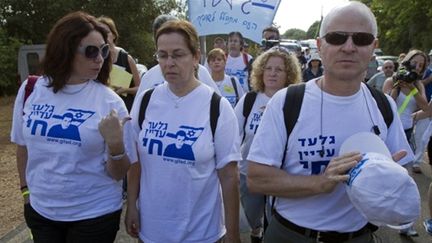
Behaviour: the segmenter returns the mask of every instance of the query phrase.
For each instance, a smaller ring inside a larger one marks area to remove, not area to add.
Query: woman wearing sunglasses
[[[145,119],[138,125],[139,110],[143,109],[140,105],[145,92],[137,96],[131,112],[132,119],[131,123],[134,137],[130,139],[136,142],[139,159],[132,164],[128,176],[128,207],[126,215],[126,229],[129,234],[145,242],[219,242],[224,236],[227,242],[239,242],[239,199],[237,162],[240,158],[238,129],[235,114],[229,102],[225,99],[220,99],[218,123],[213,134],[210,119],[210,106],[214,91],[209,87],[201,83],[196,77],[200,56],[198,34],[190,22],[179,20],[165,22],[156,33],[156,56],[166,82],[155,87],[152,92],[145,114]]]
[[[48,35],[46,52],[42,65],[44,75],[37,80],[29,97],[25,93],[28,81],[24,82],[19,91],[15,103],[11,139],[17,146],[17,163],[21,188],[25,203],[24,210],[25,220],[32,233],[34,242],[113,242],[118,231],[122,205],[122,189],[120,181],[129,169],[129,160],[123,138],[123,124],[127,119],[128,114],[123,101],[107,85],[111,64],[106,31],[94,17],[82,12],[73,12],[59,19]]]
[[[98,19],[106,29],[108,32],[108,42],[110,49],[110,55],[112,58],[113,68],[118,68],[127,72],[132,75],[132,79],[128,88],[126,88],[115,86],[113,87],[115,91],[124,101],[129,112],[131,109],[135,95],[138,89],[140,83],[140,79],[138,71],[136,64],[131,55],[128,54],[125,50],[121,48],[116,46],[118,41],[119,35],[116,26],[114,22],[110,17],[103,16],[98,18]]]

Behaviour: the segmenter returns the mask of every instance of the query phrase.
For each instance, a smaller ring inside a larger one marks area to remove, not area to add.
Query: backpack
[[[210,110],[209,109],[210,115],[210,123],[212,134],[214,140],[215,131],[216,129],[219,116],[220,113],[219,108],[221,97],[221,96],[214,92],[211,99]],[[145,118],[145,113],[149,103],[152,94],[154,90],[154,88],[151,89],[147,91],[146,91],[142,98],[139,112],[138,121],[139,128],[142,129],[142,124]]]
[[[284,104],[283,108],[284,118],[284,122],[286,130],[287,138],[285,145],[285,151],[287,150],[289,136],[293,129],[297,121],[300,112],[305,90],[306,83],[297,84],[288,86]],[[390,103],[387,98],[383,93],[376,89],[366,84],[376,102],[379,109],[383,117],[387,127],[388,129],[393,121],[393,114]],[[286,153],[284,152],[280,169],[284,167]],[[271,207],[271,211],[275,210],[274,209],[274,205],[276,197],[272,197]],[[246,107],[249,113],[247,114],[248,116],[254,104],[247,104],[251,107]],[[374,126],[374,132],[379,134],[378,127]],[[245,107],[243,113],[245,116]],[[246,115],[244,119],[247,119]]]
[[[236,101],[235,104],[237,104],[239,100],[239,96],[237,86],[235,80],[235,78],[231,76],[231,82],[235,92],[236,97]]]
[[[299,115],[304,95],[305,89],[305,83],[299,83],[301,84],[291,85],[287,88],[287,92],[283,108],[285,128],[286,128],[287,138],[288,138],[291,132],[294,127]],[[385,95],[381,92],[373,88],[366,84],[377,104],[386,124],[388,129],[393,121],[393,113],[389,102]],[[243,115],[245,118],[243,129],[245,129],[247,120],[257,96],[257,93],[253,91],[246,93],[243,106]]]
[[[23,108],[26,101],[32,92],[34,88],[35,84],[39,77],[40,76],[33,75],[29,75],[27,79],[27,82],[25,87],[25,91],[23,103]]]

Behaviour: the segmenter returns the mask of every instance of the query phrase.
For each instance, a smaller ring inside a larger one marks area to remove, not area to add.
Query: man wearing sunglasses
[[[273,218],[269,220],[269,224],[264,236],[264,242],[293,242],[297,243],[316,242],[343,242],[356,243],[375,242],[372,232],[376,229],[360,211],[356,209],[349,199],[345,189],[345,183],[349,178],[348,171],[362,159],[362,155],[358,152],[339,154],[341,144],[351,135],[362,132],[375,132],[384,141],[398,163],[404,165],[414,158],[404,135],[401,123],[397,116],[395,103],[387,97],[394,118],[388,127],[369,89],[363,81],[370,60],[377,43],[377,23],[371,10],[363,3],[350,1],[331,10],[322,23],[317,43],[320,56],[325,67],[324,75],[305,83],[305,90],[297,120],[288,137],[284,124],[284,115],[282,111],[287,99],[287,89],[280,90],[267,105],[249,152],[248,185],[251,192],[266,194],[276,197],[273,209]]]

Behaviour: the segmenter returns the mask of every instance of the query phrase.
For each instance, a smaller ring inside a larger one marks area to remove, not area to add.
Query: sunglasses
[[[82,46],[78,47],[78,52],[84,55],[86,58],[93,59],[97,58],[99,54],[101,55],[103,59],[106,59],[108,57],[109,53],[109,45],[107,44],[105,44],[100,47],[94,46],[95,45]]]
[[[328,43],[332,45],[343,45],[351,35],[353,43],[357,46],[367,46],[371,44],[372,44],[375,39],[374,35],[370,34],[371,33],[359,32],[330,32],[323,36],[323,37],[326,41]]]

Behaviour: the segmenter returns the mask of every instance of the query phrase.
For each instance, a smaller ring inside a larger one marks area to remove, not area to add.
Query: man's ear
[[[321,38],[317,37],[316,39],[317,47],[318,52],[320,52],[322,42]]]
[[[379,39],[377,38],[373,41],[375,42],[374,45],[374,49],[379,47]]]

